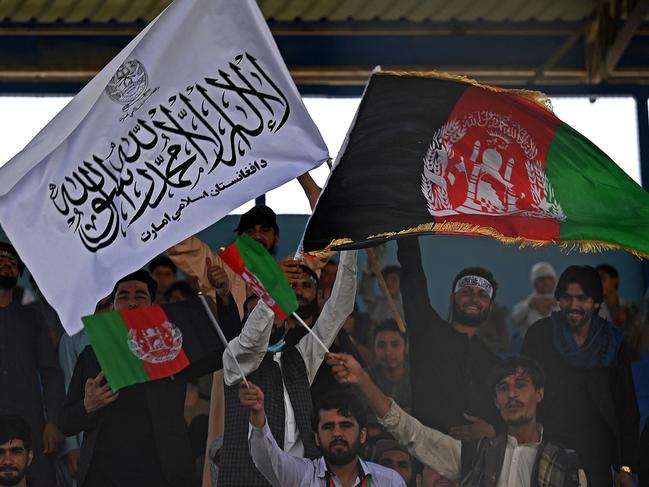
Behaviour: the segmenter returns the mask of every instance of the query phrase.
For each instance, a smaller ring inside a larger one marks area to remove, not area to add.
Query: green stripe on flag
[[[150,380],[148,373],[139,358],[132,353],[128,346],[128,329],[121,316],[118,312],[108,312],[84,317],[83,321],[86,332],[107,380],[113,390],[117,390],[132,384],[145,382]]]
[[[580,240],[610,243],[649,254],[649,194],[636,183],[613,161],[602,151],[590,141],[566,124],[561,124],[557,128],[549,149],[546,166],[547,175],[565,215],[566,219],[561,222],[560,233],[561,240]]]
[[[262,284],[267,293],[271,296],[287,315],[292,314],[298,307],[297,299],[293,290],[286,277],[281,271],[276,261],[261,244],[244,234],[238,237],[235,243],[238,249],[245,266]]]

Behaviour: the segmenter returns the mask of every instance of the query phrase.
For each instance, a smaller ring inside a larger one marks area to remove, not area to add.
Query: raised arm
[[[450,480],[458,480],[461,472],[461,442],[436,430],[423,425],[416,419],[405,412],[391,399],[382,392],[356,360],[348,354],[339,354],[329,353],[327,357],[327,363],[331,368],[335,378],[342,384],[351,384],[360,392],[377,416],[381,424],[401,444],[407,447],[411,454]]]
[[[327,347],[331,346],[345,320],[353,311],[356,292],[357,251],[345,251],[340,253],[340,260],[336,277],[330,297],[325,304],[320,315],[312,329]],[[325,352],[313,337],[309,334],[301,339],[297,347],[305,363],[309,381],[311,384],[324,358]]]
[[[232,354],[236,357],[246,376],[256,370],[266,354],[274,320],[274,312],[260,299],[244,324],[240,334],[229,342],[229,349],[224,350],[223,359],[224,382],[228,385],[235,384],[243,380]]]
[[[417,237],[412,238],[405,238],[397,240],[398,250],[397,255],[402,269],[401,274],[401,292],[404,309],[405,320],[408,325],[408,331],[413,342],[419,336],[424,335],[433,323],[438,323],[443,321],[439,314],[431,307],[426,278],[422,265],[420,247]]]
[[[192,236],[168,249],[167,254],[178,267],[192,279],[197,281],[201,291],[205,294],[214,298],[217,293],[209,278],[209,269],[210,265],[219,266],[223,268],[227,275],[230,283],[230,289],[239,309],[240,316],[243,316],[243,304],[246,298],[245,289],[245,285],[242,279],[224,263],[218,255],[212,251],[208,245],[203,242],[197,236]]]
[[[277,444],[267,423],[264,408],[264,396],[262,390],[252,382],[248,382],[249,388],[242,384],[240,390],[240,404],[250,411],[249,419],[250,423],[249,446],[250,454],[254,464],[270,484],[276,487],[282,487],[302,485],[301,481],[313,466],[312,461],[302,458],[294,457],[283,451]]]

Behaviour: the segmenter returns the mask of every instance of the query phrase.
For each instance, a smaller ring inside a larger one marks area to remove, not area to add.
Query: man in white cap
[[[515,334],[522,338],[524,337],[527,330],[532,324],[542,318],[548,317],[557,306],[557,302],[553,294],[556,283],[556,274],[555,270],[551,264],[547,262],[538,262],[531,268],[530,275],[530,280],[533,288],[533,292],[528,297],[514,305],[511,314],[511,320]]]

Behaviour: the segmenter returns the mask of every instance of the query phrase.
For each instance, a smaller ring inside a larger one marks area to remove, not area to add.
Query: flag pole
[[[219,337],[227,351],[229,352],[233,359],[241,376],[246,388],[250,387],[240,364],[233,352],[231,350],[229,344],[220,327],[213,313],[206,300],[205,295],[200,291],[198,295]]]
[[[393,298],[390,293],[376,258],[376,254],[373,248],[367,248],[368,257],[371,269],[375,276],[379,284],[392,315],[396,322],[401,333],[407,333],[406,325],[397,308]]]
[[[293,312],[292,315],[314,338],[317,342],[324,350],[326,353],[330,353],[329,349],[328,348],[321,340],[317,335],[299,316],[296,312]]]

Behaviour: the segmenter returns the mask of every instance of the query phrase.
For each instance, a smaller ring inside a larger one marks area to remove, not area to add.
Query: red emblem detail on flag
[[[141,360],[153,364],[158,364],[175,360],[182,349],[182,334],[179,328],[168,321],[159,325],[145,328],[130,328],[128,335],[128,345],[131,352]]]
[[[448,121],[435,132],[423,162],[422,191],[427,201],[429,213],[434,217],[447,217],[455,215],[518,216],[565,221],[565,216],[546,175],[545,160],[549,139],[543,134],[531,134],[524,126],[530,117],[523,111],[514,111],[511,106],[500,106],[492,101],[485,107],[480,106],[488,96],[481,94],[481,99],[476,99],[468,89],[468,97],[452,112]]]

